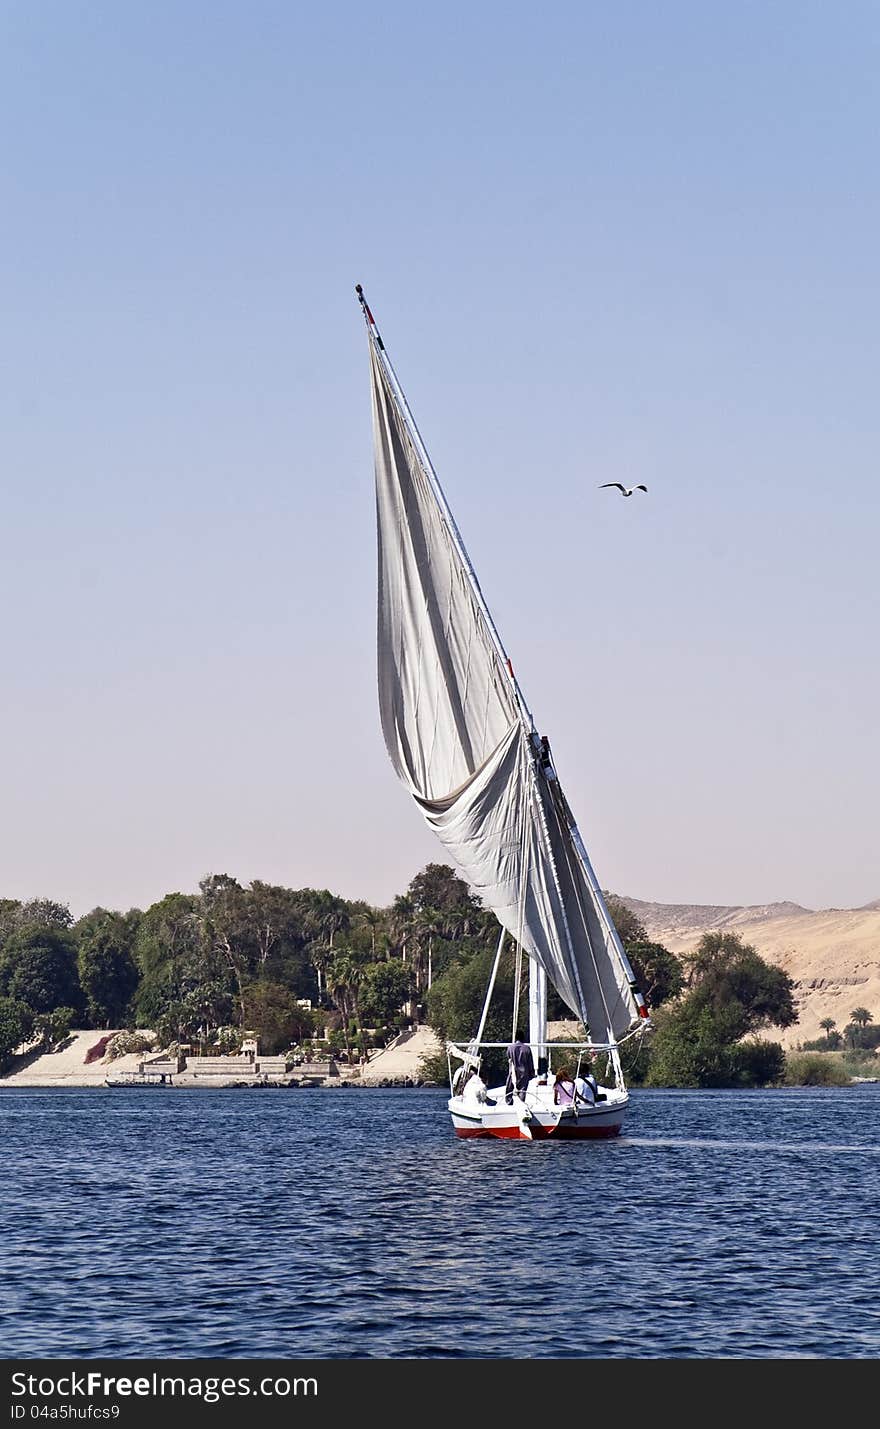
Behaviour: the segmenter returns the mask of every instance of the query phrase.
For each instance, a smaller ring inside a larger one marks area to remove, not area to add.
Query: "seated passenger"
[[[488,1090],[487,1086],[476,1069],[473,1069],[464,1087],[463,1096],[471,1100],[489,1105],[496,1105],[487,1095]]]
[[[556,1075],[554,1086],[553,1100],[555,1105],[570,1105],[574,1102],[575,1094],[575,1086],[568,1068],[560,1068]]]
[[[591,1059],[587,1058],[583,1070],[575,1080],[575,1093],[578,1101],[586,1105],[591,1105],[599,1101],[605,1101],[607,1096],[599,1090],[597,1081],[592,1070]]]

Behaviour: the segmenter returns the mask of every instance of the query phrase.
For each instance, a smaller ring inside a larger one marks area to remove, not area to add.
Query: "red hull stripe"
[[[539,1140],[544,1139],[605,1139],[618,1135],[621,1129],[620,1125],[585,1127],[569,1127],[560,1125],[554,1128],[545,1128],[531,1124],[531,1137],[525,1137],[517,1126],[503,1127],[493,1130],[457,1127],[454,1133],[460,1138],[507,1139]]]

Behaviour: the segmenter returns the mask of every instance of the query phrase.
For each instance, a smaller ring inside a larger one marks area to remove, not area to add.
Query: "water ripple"
[[[872,1285],[880,1219],[874,1188],[880,1140],[880,1087],[738,1093],[635,1092],[626,1136],[600,1145],[458,1142],[451,1136],[441,1091],[338,1091],[306,1098],[284,1092],[66,1089],[0,1091],[0,1135],[9,1168],[0,1197],[0,1357],[156,1357],[876,1358],[880,1352],[880,1315]]]

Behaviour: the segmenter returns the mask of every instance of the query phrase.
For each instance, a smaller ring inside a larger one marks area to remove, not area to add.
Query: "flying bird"
[[[601,485],[599,489],[604,489],[609,487],[618,489],[626,497],[630,497],[636,489],[647,492],[647,486],[643,484],[639,484],[631,488],[627,488],[622,484],[618,482],[612,483],[605,483]]]

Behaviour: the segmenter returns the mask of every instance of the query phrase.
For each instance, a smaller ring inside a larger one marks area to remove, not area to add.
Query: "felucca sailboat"
[[[378,674],[381,726],[393,768],[466,880],[500,922],[500,936],[482,1015],[469,1043],[447,1043],[450,1073],[449,1111],[458,1137],[577,1138],[611,1137],[620,1131],[628,1103],[619,1047],[645,1030],[649,1016],[559,781],[548,740],[538,732],[479,585],[467,552],[360,285],[356,289],[367,325],[371,370],[378,537]],[[518,1007],[514,1006],[508,1085],[489,1089],[480,1075],[484,1052],[501,1044],[482,1041],[499,964],[507,939],[513,939],[518,961],[528,959],[528,1043],[517,1042]],[[547,979],[588,1033],[583,1042],[547,1042]],[[553,1063],[586,1063],[599,1053],[606,1085],[593,1089],[582,1079],[575,1094],[556,1090]]]

